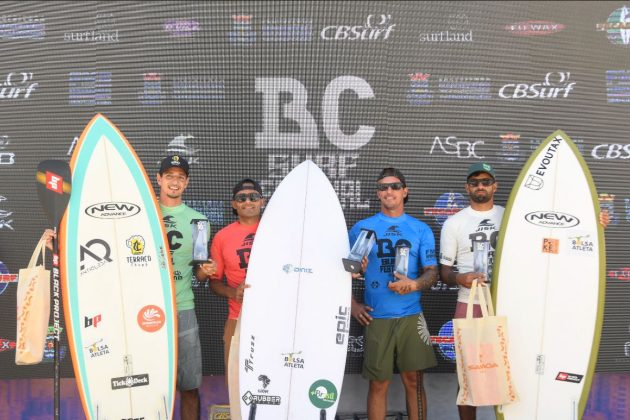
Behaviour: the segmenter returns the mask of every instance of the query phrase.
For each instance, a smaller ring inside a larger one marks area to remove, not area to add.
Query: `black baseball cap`
[[[159,174],[161,175],[167,170],[174,167],[181,168],[185,173],[187,177],[189,174],[189,165],[186,159],[180,155],[170,155],[162,160],[160,167]]]
[[[406,187],[407,187],[405,178],[401,171],[395,168],[391,167],[387,168],[384,168],[381,172],[377,178],[377,182],[382,179],[386,177],[391,176],[398,178],[405,188]]]
[[[245,190],[254,190],[261,194],[263,194],[261,185],[255,180],[249,178],[245,178],[237,183],[234,187],[232,191],[232,197],[234,198],[240,191]]]

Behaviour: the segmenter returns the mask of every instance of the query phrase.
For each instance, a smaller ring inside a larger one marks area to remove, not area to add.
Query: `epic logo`
[[[525,220],[532,224],[542,227],[555,228],[567,228],[579,225],[580,221],[577,217],[565,213],[549,211],[535,211],[537,212],[532,212],[525,215]]]
[[[107,202],[103,203],[100,203],[88,206],[85,210],[85,213],[89,216],[102,219],[115,219],[131,217],[139,213],[142,209],[137,205],[132,203],[120,202]]]
[[[86,328],[92,326],[94,326],[94,328],[97,328],[98,324],[102,321],[102,316],[100,314],[90,318],[86,316],[84,318],[84,327]]]
[[[255,133],[255,147],[269,149],[317,149],[319,145],[318,127],[312,114],[306,108],[308,94],[304,85],[294,78],[257,78],[255,84],[256,92],[263,94],[263,119],[262,123],[263,131]],[[347,134],[342,131],[339,120],[339,102],[342,94],[347,91],[353,91],[360,99],[373,98],[374,93],[370,85],[363,79],[353,76],[340,76],[331,81],[326,88],[322,101],[321,113],[324,133],[331,143],[343,150],[356,150],[368,143],[375,133],[375,127],[360,125],[354,134]],[[290,132],[280,132],[280,122],[289,120],[298,125],[298,131]],[[281,98],[287,94],[292,98],[288,103]]]
[[[341,345],[345,343],[345,338],[349,332],[350,325],[349,312],[349,307],[339,306],[338,309],[338,313],[335,317],[337,321],[337,326],[336,343]]]

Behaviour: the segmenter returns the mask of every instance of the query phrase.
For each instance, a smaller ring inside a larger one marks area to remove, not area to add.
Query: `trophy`
[[[348,258],[343,258],[342,260],[346,271],[352,273],[361,273],[362,262],[363,258],[369,254],[376,240],[376,235],[374,231],[365,229],[361,229],[361,231],[350,251]]]
[[[193,245],[193,258],[192,265],[206,263],[208,260],[208,237],[207,233],[208,221],[204,219],[193,219],[191,222],[191,226]]]
[[[409,256],[410,249],[408,245],[403,244],[396,246],[396,253],[394,271],[399,274],[406,276],[408,272]],[[397,281],[396,280],[395,276],[393,281]]]
[[[488,257],[490,248],[490,244],[488,240],[473,240],[473,271],[484,274],[486,278],[486,282],[488,285],[490,281],[488,269]]]

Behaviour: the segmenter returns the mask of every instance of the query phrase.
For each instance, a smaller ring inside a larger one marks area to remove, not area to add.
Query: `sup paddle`
[[[56,239],[59,224],[68,204],[71,190],[71,173],[68,163],[60,160],[45,160],[38,164],[36,177],[38,198],[56,235],[52,239],[53,249],[52,290],[54,342],[54,419],[59,420],[60,400],[59,348],[60,330],[60,304],[61,300],[58,241]]]

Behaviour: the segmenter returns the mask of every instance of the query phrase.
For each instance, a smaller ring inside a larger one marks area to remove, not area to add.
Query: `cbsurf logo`
[[[525,220],[530,223],[540,227],[557,228],[567,228],[576,226],[580,224],[580,220],[575,216],[566,213],[550,211],[534,211],[536,212],[531,212],[525,215]]]
[[[101,219],[117,219],[130,217],[140,213],[141,207],[133,203],[123,202],[102,202],[104,203],[99,203],[88,206],[84,211],[88,216]]]

